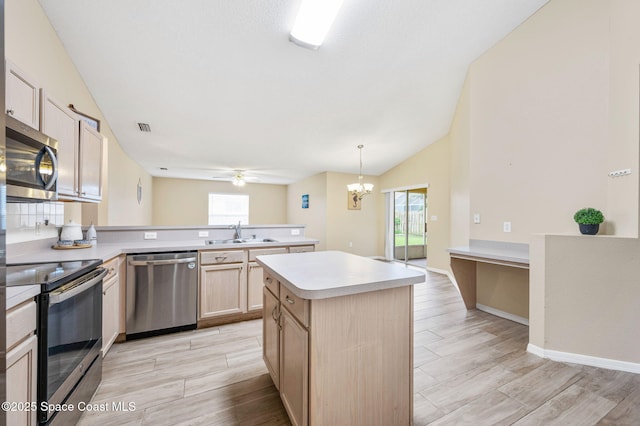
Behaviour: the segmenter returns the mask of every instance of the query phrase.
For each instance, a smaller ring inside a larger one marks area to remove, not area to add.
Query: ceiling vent
[[[149,132],[151,131],[150,126],[149,124],[145,123],[138,123],[138,124],[140,131],[145,132]]]

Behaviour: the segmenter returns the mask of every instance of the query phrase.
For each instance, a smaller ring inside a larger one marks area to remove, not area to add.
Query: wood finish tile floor
[[[528,327],[479,311],[466,311],[456,289],[446,276],[428,272],[426,282],[415,286],[414,425],[452,425],[461,424],[486,425],[640,425],[640,375],[549,361],[527,353]],[[290,425],[289,420],[262,360],[261,348],[262,320],[255,320],[230,325],[116,344],[104,359],[103,381],[91,403],[108,403],[109,411],[84,412],[79,425]],[[113,403],[135,404],[135,411],[113,411]]]

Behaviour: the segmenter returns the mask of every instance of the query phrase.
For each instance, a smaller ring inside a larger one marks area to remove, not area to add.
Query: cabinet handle
[[[287,294],[285,297],[285,298],[288,303],[293,304],[295,303],[295,300],[291,299]]]
[[[271,315],[273,320],[277,322],[276,309],[277,311],[277,305],[275,305],[272,311]]]
[[[272,279],[271,277],[267,277],[266,279],[265,277],[265,282],[269,284],[271,284],[273,280]]]
[[[223,261],[228,257],[226,256],[217,256],[216,255],[215,260],[219,262]]]
[[[9,109],[6,111],[8,115],[12,115],[13,117],[14,113],[14,110],[13,109]]]

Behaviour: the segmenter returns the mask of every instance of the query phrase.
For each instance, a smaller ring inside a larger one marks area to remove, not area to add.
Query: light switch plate
[[[479,213],[475,213],[473,217],[473,223],[476,224],[480,224],[481,222],[480,214]]]
[[[511,232],[511,222],[504,222],[503,225],[503,232],[507,233]]]
[[[157,232],[144,232],[144,239],[147,240],[157,239]]]
[[[436,215],[432,215],[430,219],[433,222],[438,220],[438,216]]]
[[[209,236],[209,232],[207,231],[199,231],[198,236],[201,237],[207,237]]]

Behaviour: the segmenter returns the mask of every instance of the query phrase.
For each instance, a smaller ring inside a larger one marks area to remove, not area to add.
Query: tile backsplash
[[[6,208],[7,244],[11,243],[58,237],[58,228],[64,224],[64,203],[60,202],[41,202],[39,203],[7,203]]]

